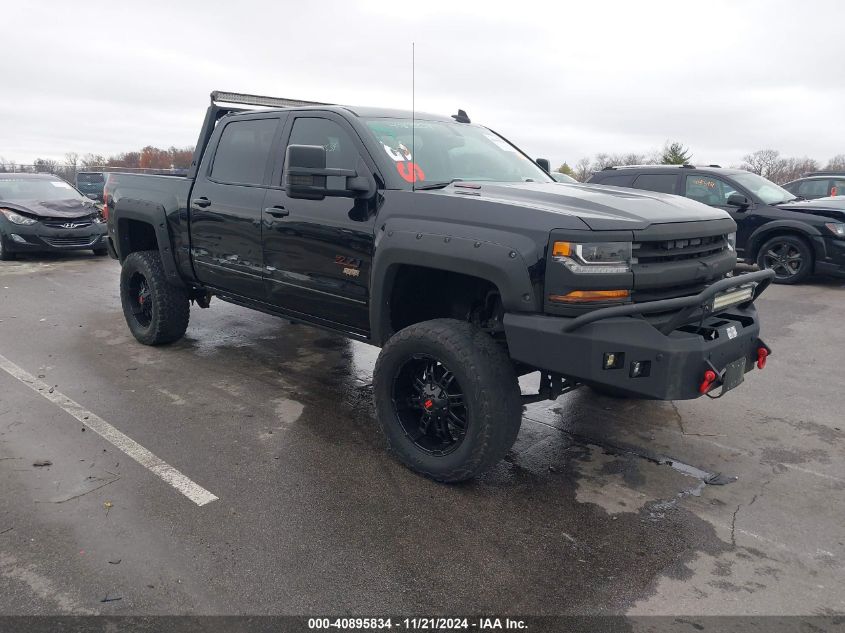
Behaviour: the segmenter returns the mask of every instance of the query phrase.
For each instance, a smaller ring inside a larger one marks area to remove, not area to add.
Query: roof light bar
[[[332,105],[326,103],[284,98],[273,97],[222,91],[212,91],[211,96],[211,102],[221,102],[245,105],[282,108],[315,105]]]

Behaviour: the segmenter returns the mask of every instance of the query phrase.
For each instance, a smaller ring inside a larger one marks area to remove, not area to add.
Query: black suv
[[[625,167],[608,167],[594,174],[588,182],[680,195],[727,211],[738,225],[735,243],[738,254],[747,261],[756,263],[762,268],[772,269],[776,273],[775,283],[796,284],[814,272],[838,275],[845,275],[845,200],[803,200],[787,190],[760,176],[743,170],[723,168],[718,166],[666,165],[642,165]]]
[[[785,184],[783,187],[798,197],[810,200],[826,197],[841,196],[845,197],[845,172],[841,171],[828,171],[826,172],[814,172],[807,174],[800,178]]]

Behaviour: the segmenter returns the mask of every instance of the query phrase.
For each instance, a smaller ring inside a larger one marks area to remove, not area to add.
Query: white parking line
[[[218,499],[215,495],[198,485],[182,473],[162,460],[95,414],[85,409],[80,405],[57,390],[27,372],[0,354],[0,368],[10,375],[62,409],[156,475],[200,507]]]

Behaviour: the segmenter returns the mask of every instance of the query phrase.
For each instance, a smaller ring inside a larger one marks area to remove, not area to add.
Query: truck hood
[[[92,204],[73,199],[63,200],[41,201],[33,200],[10,202],[0,201],[0,206],[38,218],[67,218],[72,219],[89,216],[98,209]]]
[[[845,220],[845,196],[838,196],[836,197],[828,197],[811,200],[799,201],[782,204],[777,205],[777,208],[784,209],[791,211],[835,219],[841,222]]]
[[[688,222],[728,218],[726,212],[680,196],[617,187],[592,184],[543,183],[520,183],[458,182],[438,191],[446,195],[466,196],[471,195],[490,201],[576,217],[583,221],[591,230],[642,230],[653,224]]]

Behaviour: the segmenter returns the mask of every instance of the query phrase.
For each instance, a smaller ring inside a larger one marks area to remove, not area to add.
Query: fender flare
[[[391,308],[390,301],[395,277],[402,265],[432,268],[476,277],[492,283],[499,291],[504,309],[508,312],[533,311],[539,300],[529,274],[529,268],[518,249],[499,243],[439,233],[422,233],[399,229],[386,229],[382,226],[377,237],[371,277],[371,294],[370,309],[371,339],[374,344],[381,345],[391,336],[390,314]]]
[[[121,221],[132,220],[151,226],[155,234],[160,255],[165,273],[170,284],[180,287],[187,287],[178,270],[175,259],[164,206],[155,202],[132,198],[122,198],[115,204],[114,215],[117,238],[116,250],[121,265],[131,251],[129,232],[121,229]]]
[[[747,245],[745,250],[748,255],[756,258],[758,249],[767,238],[769,234],[775,231],[781,231],[785,230],[799,234],[804,237],[808,238],[811,246],[814,250],[817,257],[819,256],[819,249],[820,245],[815,242],[821,237],[821,232],[811,225],[797,220],[777,220],[762,225],[753,231],[746,243]],[[821,256],[824,255],[822,246]]]

